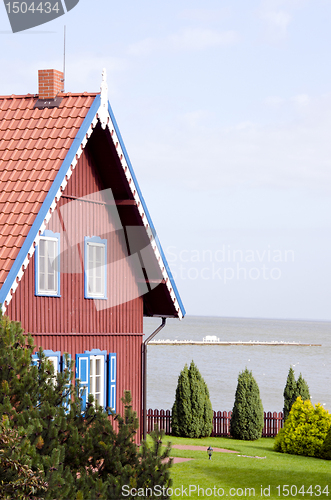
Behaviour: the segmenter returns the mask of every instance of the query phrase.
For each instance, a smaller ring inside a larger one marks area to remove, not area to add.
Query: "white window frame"
[[[90,381],[89,393],[93,395],[95,402],[98,402],[98,405],[105,407],[106,402],[105,401],[105,359],[104,355],[94,355],[90,354],[90,372],[89,376],[90,378],[89,383]],[[99,360],[99,366],[100,370],[98,374],[96,374],[96,367]],[[97,390],[97,377],[99,380],[99,390]],[[96,396],[99,395],[99,397]]]
[[[36,295],[59,297],[60,295],[60,257],[59,259],[60,251],[60,234],[50,231],[46,231],[40,236],[38,244],[36,247],[35,262],[35,287]],[[55,245],[55,251],[53,264],[50,263],[50,259],[48,257],[48,243],[50,242]],[[45,258],[44,284],[44,288],[41,288],[40,284],[41,270],[41,258]],[[54,287],[50,289],[48,286],[49,272],[52,265],[54,266],[52,272],[53,270]],[[41,247],[40,242],[42,241],[46,242],[45,249],[46,247],[46,254],[42,256],[40,251]]]
[[[85,273],[84,294],[85,298],[103,299],[107,299],[107,239],[103,240],[98,237],[88,238],[90,237],[85,237]],[[96,247],[102,248],[100,265],[97,265],[95,257]],[[96,290],[96,280],[101,278],[101,290]],[[101,271],[99,276],[97,276],[98,271]],[[91,252],[94,253],[91,260]],[[90,267],[90,261],[92,261],[92,267]],[[90,288],[91,281],[92,279],[92,285]]]
[[[54,378],[55,380],[58,372],[59,372],[58,367],[58,358],[55,356],[47,356],[47,360],[53,365],[54,373]]]
[[[52,378],[53,382],[54,386],[55,385],[58,373],[61,372],[61,352],[59,351],[55,352],[51,350],[45,350],[44,353],[46,358],[52,365],[54,370],[54,374]]]

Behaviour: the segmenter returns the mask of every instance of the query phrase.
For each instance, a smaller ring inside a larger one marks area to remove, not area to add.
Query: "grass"
[[[236,450],[239,454],[233,454],[214,452],[210,461],[206,451],[195,451],[172,449],[171,456],[193,458],[194,460],[172,465],[173,494],[171,498],[220,498],[221,496],[233,498],[254,496],[278,499],[287,497],[312,498],[319,496],[324,500],[331,499],[331,462],[319,459],[278,453],[273,450],[274,438],[263,438],[252,442],[236,440],[229,438],[216,438],[188,439],[165,436],[164,441],[170,441],[174,444],[203,445],[207,451],[207,446]],[[265,459],[239,457],[239,455],[266,457]]]

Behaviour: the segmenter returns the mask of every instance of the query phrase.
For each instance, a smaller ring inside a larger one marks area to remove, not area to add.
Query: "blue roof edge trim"
[[[108,111],[112,121],[124,155],[126,161],[132,177],[135,184],[147,219],[150,227],[153,232],[154,236],[155,242],[160,253],[165,267],[169,277],[173,290],[175,294],[182,313],[183,317],[185,316],[186,312],[180,297],[179,293],[163,250],[146,204],[136,177],[128,154],[118,126],[113,112],[110,104],[108,101]]]
[[[0,291],[0,302],[3,306],[9,292],[10,292],[14,282],[32,245],[47,214],[70,166],[100,106],[100,94],[97,94],[78,132],[77,133],[65,158],[38,213],[22,246],[14,262]]]

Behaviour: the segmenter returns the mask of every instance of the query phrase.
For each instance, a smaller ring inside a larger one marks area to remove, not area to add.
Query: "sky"
[[[111,0],[80,0],[79,4],[64,16],[37,28],[12,34],[4,3],[0,5],[0,95],[37,93],[37,69],[63,69],[63,32],[66,25],[66,92],[99,91],[102,69],[106,67],[110,101],[134,169],[187,312],[192,315],[321,320],[331,321],[330,293],[331,273],[331,76],[330,58],[331,36],[331,0],[140,0],[128,0],[116,3]]]

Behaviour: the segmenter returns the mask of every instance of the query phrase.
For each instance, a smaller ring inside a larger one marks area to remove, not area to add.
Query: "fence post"
[[[171,435],[171,414],[170,410],[166,410],[166,427],[165,431],[166,435]]]

